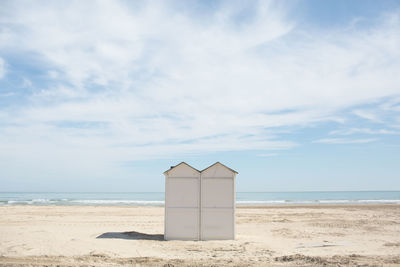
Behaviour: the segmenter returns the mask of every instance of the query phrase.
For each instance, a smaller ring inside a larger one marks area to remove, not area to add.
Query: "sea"
[[[0,192],[0,206],[25,205],[66,205],[83,206],[87,205],[104,206],[164,206],[164,192],[122,192],[118,193],[96,192]],[[310,192],[236,192],[236,203],[238,206],[243,205],[285,205],[308,204],[400,204],[400,191],[323,191],[319,192],[314,191]]]

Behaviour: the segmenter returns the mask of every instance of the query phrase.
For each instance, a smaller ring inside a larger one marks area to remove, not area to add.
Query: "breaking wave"
[[[87,205],[100,206],[164,206],[165,201],[159,200],[129,200],[107,199],[32,199],[28,200],[0,200],[0,206],[9,205],[70,205],[83,206]],[[236,201],[237,206],[254,205],[285,205],[308,204],[400,204],[400,199],[375,199],[353,200],[348,200],[342,199],[344,200],[240,200]]]

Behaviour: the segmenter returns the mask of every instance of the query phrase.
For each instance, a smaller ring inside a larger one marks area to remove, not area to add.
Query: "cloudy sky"
[[[282,1],[0,1],[0,191],[164,191],[162,171],[184,160],[200,170],[218,160],[238,170],[238,191],[355,190],[400,190],[400,1],[341,0],[329,1]]]

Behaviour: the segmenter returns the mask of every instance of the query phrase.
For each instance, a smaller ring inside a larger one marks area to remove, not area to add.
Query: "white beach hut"
[[[221,239],[235,239],[235,182],[237,172],[218,162],[201,171],[201,213],[200,211],[201,221],[200,240]]]
[[[165,178],[165,219],[164,224],[165,228],[164,233],[164,239],[167,240],[175,239],[182,240],[199,240],[200,236],[199,223],[200,225],[200,171],[183,162],[175,166],[164,172]]]
[[[235,181],[237,172],[218,162],[201,171],[198,170],[183,162],[175,166],[164,172],[165,178],[165,230],[164,239],[169,240],[175,239],[182,240],[199,240],[222,239],[235,239]]]

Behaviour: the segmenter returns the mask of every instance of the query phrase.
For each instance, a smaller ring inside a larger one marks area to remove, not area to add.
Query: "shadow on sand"
[[[118,239],[137,240],[154,240],[163,241],[164,239],[164,235],[160,234],[149,234],[133,231],[129,232],[107,232],[100,235],[95,238],[103,238]]]

